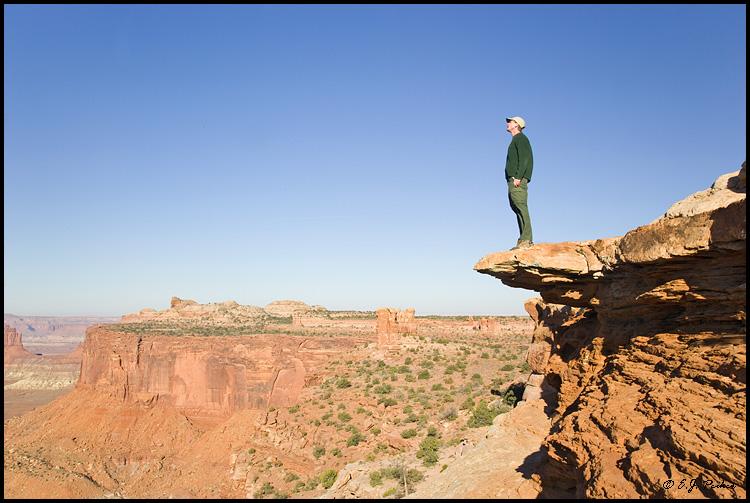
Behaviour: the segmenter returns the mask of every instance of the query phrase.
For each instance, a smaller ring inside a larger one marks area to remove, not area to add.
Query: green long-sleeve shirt
[[[513,136],[509,146],[506,161],[505,176],[508,181],[512,178],[520,179],[525,178],[530,182],[533,169],[533,158],[531,146],[527,137],[521,132]]]

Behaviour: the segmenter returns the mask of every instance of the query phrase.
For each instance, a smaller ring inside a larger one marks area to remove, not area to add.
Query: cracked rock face
[[[506,285],[539,291],[543,299],[526,305],[537,326],[529,359],[536,372],[546,373],[545,384],[558,392],[550,408],[555,424],[545,443],[548,459],[542,477],[549,494],[566,493],[581,497],[745,497],[746,471],[746,201],[744,169],[719,177],[712,187],[675,203],[663,216],[620,237],[580,242],[537,244],[531,248],[490,254],[477,263],[474,270],[499,278]],[[692,479],[694,489],[687,493]]]
[[[103,326],[89,329],[84,346],[80,378],[77,387],[107,394],[128,403],[139,403],[150,406],[158,402],[173,405],[189,416],[226,417],[239,410],[289,406],[294,404],[307,379],[313,379],[328,359],[364,342],[354,338],[308,338],[279,335],[196,336],[192,335],[141,335],[113,330]]]

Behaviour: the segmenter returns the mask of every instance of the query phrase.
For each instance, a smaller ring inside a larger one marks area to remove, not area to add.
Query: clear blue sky
[[[746,9],[745,5],[685,6],[445,6],[36,6],[4,6],[4,312],[22,315],[118,315],[148,307],[166,309],[173,294],[203,303],[229,301],[262,306],[276,299],[296,299],[334,309],[416,308],[417,314],[523,314],[522,302],[536,293],[511,288],[471,269],[486,254],[510,248],[519,236],[502,176],[509,137],[503,117],[523,115],[536,160],[528,198],[536,243],[611,238],[660,217],[674,201],[708,187],[719,175],[738,169],[746,154]]]

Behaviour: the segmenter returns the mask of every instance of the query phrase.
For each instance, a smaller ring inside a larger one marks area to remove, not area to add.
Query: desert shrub
[[[422,459],[424,466],[431,466],[437,463],[439,457],[438,453],[440,445],[440,439],[436,436],[429,435],[424,438],[420,444],[418,452],[416,453],[416,457]]]
[[[265,482],[261,488],[257,490],[254,494],[254,499],[263,499],[267,495],[273,494],[275,490],[274,486],[269,482]]]
[[[472,416],[467,423],[467,426],[474,428],[485,426],[490,426],[498,412],[489,408],[483,399],[479,403],[472,411]]]
[[[343,422],[347,422],[351,420],[352,418],[352,416],[345,411],[338,414],[338,419]]]
[[[391,465],[380,470],[382,474],[385,478],[397,480],[402,480],[404,474],[402,466],[397,465]]]
[[[407,374],[405,377],[405,381],[408,382],[415,382],[416,379],[415,378],[412,374]]]
[[[483,359],[488,359],[489,357],[489,353],[485,352],[483,352],[480,357]]]
[[[530,366],[528,362],[526,361],[525,360],[519,368],[519,370],[525,373],[526,372],[530,372]]]
[[[297,474],[293,473],[288,473],[285,477],[284,481],[288,483],[293,481],[299,479],[299,477]]]
[[[320,476],[320,480],[321,484],[325,489],[329,489],[335,481],[337,477],[337,471],[332,469],[326,469]]]
[[[396,489],[395,487],[389,489],[383,493],[383,498],[386,498],[391,496],[395,494],[397,490]]]
[[[386,408],[397,404],[397,401],[392,398],[388,397],[386,398],[382,398],[378,400],[379,405],[381,402]]]
[[[435,383],[437,384],[433,384],[431,388],[432,391],[441,391],[445,389],[441,383]]]
[[[473,399],[471,396],[467,396],[466,400],[461,404],[459,408],[462,410],[466,410],[473,409],[475,404]]]
[[[425,369],[425,370],[420,371],[417,376],[419,380],[420,379],[427,379],[431,376],[430,375],[429,371]]]
[[[508,405],[512,407],[514,406],[517,400],[517,398],[515,394],[512,389],[508,389],[510,390],[507,390],[502,399],[503,402]]]
[[[406,479],[408,484],[414,484],[423,480],[425,476],[421,472],[415,469],[411,468],[406,471]]]
[[[319,446],[315,446],[313,449],[313,456],[317,459],[324,455],[326,451],[325,447]]]
[[[415,429],[408,429],[401,432],[401,437],[405,439],[416,437],[417,433]]]
[[[370,485],[373,487],[380,485],[382,485],[383,481],[382,475],[379,471],[375,471],[370,473]]]
[[[337,381],[336,386],[341,389],[351,387],[352,385],[350,381],[345,377],[342,377]]]
[[[419,418],[417,417],[415,413],[410,413],[404,420],[405,423],[417,422]]]
[[[405,360],[404,364],[406,365],[410,365],[412,362],[413,361],[411,357],[407,357]]]
[[[386,383],[383,384],[374,388],[373,391],[378,394],[387,394],[391,393],[393,389],[391,385]]]
[[[305,487],[307,490],[311,490],[316,489],[320,482],[319,478],[315,477],[309,479],[306,484]]]
[[[448,421],[452,421],[456,419],[457,419],[457,412],[455,408],[454,407],[450,407],[450,408],[443,410],[440,414],[440,420]]]
[[[347,439],[347,446],[355,446],[365,439],[365,437],[358,431],[354,431],[351,436]]]
[[[305,489],[305,482],[299,480],[291,491],[295,493],[301,491],[304,487]]]
[[[293,406],[288,408],[288,412],[293,414],[299,411],[300,406],[301,405],[297,404]]]
[[[503,371],[511,371],[516,367],[512,364],[506,364],[500,369]]]

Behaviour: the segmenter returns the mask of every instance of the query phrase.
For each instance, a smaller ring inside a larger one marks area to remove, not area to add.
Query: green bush
[[[455,408],[451,407],[441,412],[440,417],[441,420],[450,421],[457,419],[457,412]]]
[[[474,408],[474,401],[471,396],[468,396],[464,402],[460,405],[460,409],[463,410],[469,410]]]
[[[472,416],[467,423],[467,426],[474,428],[485,426],[490,426],[498,412],[489,408],[488,407],[484,400],[481,400],[477,406],[472,410]]]
[[[335,448],[331,450],[331,454],[336,457],[340,457],[342,454],[341,450],[339,448]]]
[[[387,394],[391,393],[393,389],[391,385],[386,383],[383,384],[379,386],[376,386],[373,390],[374,392],[378,394]]]
[[[383,481],[380,471],[377,471],[370,473],[370,485],[373,487],[380,485],[382,485]]]
[[[341,377],[338,381],[336,385],[339,389],[347,388],[352,386],[351,382],[345,377]]]
[[[440,440],[435,436],[427,435],[420,444],[416,457],[422,459],[424,466],[431,466],[437,463],[439,457],[438,453],[440,445]]]
[[[347,441],[347,446],[355,446],[365,439],[365,438],[359,431],[355,431],[349,438]]]
[[[423,480],[425,476],[421,472],[415,469],[411,468],[406,471],[406,477],[407,483],[412,484],[412,485]]]
[[[381,402],[386,408],[397,404],[397,401],[394,399],[389,397],[387,398],[382,398],[378,401],[379,405]]]
[[[345,411],[338,414],[338,419],[343,422],[347,422],[351,420],[352,418],[352,416],[347,413]]]
[[[263,499],[267,495],[273,494],[275,492],[275,488],[273,486],[270,482],[265,482],[261,488],[257,490],[254,494],[254,499]]]
[[[405,439],[416,437],[417,433],[415,429],[408,429],[401,432],[401,437]]]
[[[293,473],[288,473],[285,478],[284,480],[288,483],[293,481],[299,479],[299,477],[297,474]]]
[[[325,447],[319,446],[315,446],[313,449],[313,456],[317,459],[324,455],[326,451]]]
[[[337,471],[332,469],[326,469],[320,476],[320,480],[321,484],[325,489],[329,489],[335,481],[337,477]]]
[[[503,371],[511,371],[516,367],[512,364],[506,364],[500,369]]]
[[[430,375],[429,371],[425,369],[425,370],[420,371],[417,376],[419,380],[420,379],[427,379],[431,376]]]

